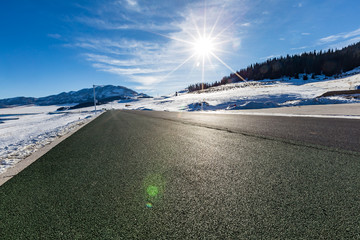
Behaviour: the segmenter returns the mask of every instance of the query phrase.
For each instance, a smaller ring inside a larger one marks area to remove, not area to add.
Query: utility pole
[[[96,102],[95,89],[95,85],[93,85],[93,89],[94,101],[95,115],[96,113]]]

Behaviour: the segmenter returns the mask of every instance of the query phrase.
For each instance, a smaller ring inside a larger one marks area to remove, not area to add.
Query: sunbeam
[[[214,39],[217,39],[220,35],[221,37],[221,33],[222,34],[226,31],[239,20],[240,17],[237,17],[237,18],[221,31],[215,36],[214,35]]]
[[[243,81],[246,82],[246,80],[234,70],[223,61],[215,54],[212,52],[210,52],[212,56],[213,56],[226,67],[231,71]]]
[[[200,18],[195,18],[193,13],[191,12],[188,19],[192,22],[193,26],[186,29],[181,30],[187,34],[189,39],[180,38],[159,33],[156,34],[175,41],[183,43],[190,46],[190,49],[185,47],[184,51],[192,51],[191,55],[167,74],[163,77],[166,78],[182,67],[186,63],[196,56],[196,66],[201,67],[201,85],[203,90],[205,81],[206,67],[207,62],[211,67],[215,67],[211,60],[213,58],[220,62],[224,66],[237,76],[241,80],[246,82],[246,80],[241,76],[219,57],[216,53],[223,52],[232,53],[234,52],[225,51],[223,46],[228,43],[232,41],[231,39],[224,39],[225,37],[224,33],[237,22],[239,18],[237,18],[229,24],[221,28],[219,26],[220,20],[224,9],[221,9],[219,14],[217,14],[215,21],[212,22],[211,26],[207,26],[207,16],[206,1],[204,4],[203,18],[202,16],[203,23],[200,22],[199,23]],[[215,33],[217,28],[221,29]],[[204,25],[200,29],[199,26]]]
[[[202,36],[200,31],[197,25],[192,13],[191,14],[190,16],[195,28],[197,33],[198,33],[198,37],[201,37]]]
[[[215,22],[211,29],[210,34],[209,32],[209,36],[212,36],[213,32],[215,29],[217,25],[219,20],[220,20],[220,16],[221,16],[224,10],[224,7],[223,7],[220,13],[219,13]]]
[[[163,34],[149,31],[146,31],[163,37],[164,37],[169,39],[184,43],[188,44],[192,44],[192,42],[186,40],[173,37]]]
[[[191,59],[197,54],[195,53],[189,57],[180,64],[166,75],[166,76],[163,77],[164,79],[171,75],[173,73],[181,67],[187,62]]]

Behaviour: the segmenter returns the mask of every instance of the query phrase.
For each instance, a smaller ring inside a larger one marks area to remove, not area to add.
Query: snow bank
[[[6,109],[1,109],[0,115],[19,114],[27,114],[25,115],[16,115],[17,120],[5,120],[4,123],[0,124],[0,174],[6,171],[7,168],[11,167],[31,154],[44,146],[50,143],[57,138],[64,135],[93,118],[94,114],[91,112],[66,112],[58,114],[49,114],[46,110],[52,110],[59,106],[47,107],[28,107],[21,107]]]
[[[317,98],[321,95],[328,91],[349,90],[354,89],[360,85],[360,69],[344,74],[344,78],[330,79],[323,76],[318,76],[314,79],[305,80],[299,79],[288,79],[288,78],[272,80],[253,81],[234,83],[216,87],[210,88],[200,92],[187,93],[185,92],[177,95],[173,94],[154,98],[140,99],[136,101],[118,102],[100,106],[103,108],[148,110],[165,111],[225,111],[247,109],[256,109],[308,105],[348,103],[359,103],[360,99],[356,96],[351,97],[343,96]]]
[[[280,106],[278,104],[271,101],[261,102],[260,102],[249,101],[241,105],[235,105],[237,104],[230,105],[225,109],[227,110],[231,110],[248,109],[253,109],[268,108],[272,108]]]

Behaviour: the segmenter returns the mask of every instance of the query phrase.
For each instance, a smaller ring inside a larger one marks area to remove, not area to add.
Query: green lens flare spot
[[[161,203],[162,200],[164,196],[164,193],[166,182],[164,178],[161,174],[155,174],[157,173],[153,174],[147,175],[143,182],[143,194],[145,203],[149,202],[153,204],[156,203]]]
[[[153,207],[152,203],[148,202],[147,204],[146,202],[146,207],[148,208],[152,208]]]
[[[147,192],[151,197],[155,197],[158,193],[159,192],[158,187],[154,186],[150,186],[147,188]]]

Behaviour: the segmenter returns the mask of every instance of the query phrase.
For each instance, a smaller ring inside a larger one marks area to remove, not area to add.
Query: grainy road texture
[[[311,125],[317,121],[303,118],[270,118],[235,116],[240,124],[250,123],[244,132],[237,124],[233,129],[229,117],[203,118],[199,115],[183,117],[165,113],[153,113],[113,111],[104,114],[61,143],[18,175],[0,187],[0,239],[225,239],[360,239],[360,154],[355,152],[320,146],[322,142],[315,145],[291,135],[298,124],[318,132],[326,128],[329,132],[337,125],[315,127]],[[359,121],[340,123],[340,131],[355,124]],[[271,134],[269,128],[275,128],[277,133]],[[328,120],[325,124],[338,122]],[[286,127],[275,127],[277,123]]]
[[[296,117],[260,116],[250,115],[198,113],[194,112],[189,113],[177,112],[179,113],[171,112],[136,111],[136,113],[149,117],[160,118],[194,125],[207,127],[256,136],[260,136],[268,138],[277,138],[289,141],[298,141],[296,143],[313,144],[332,147],[360,152],[360,121],[355,119]]]

